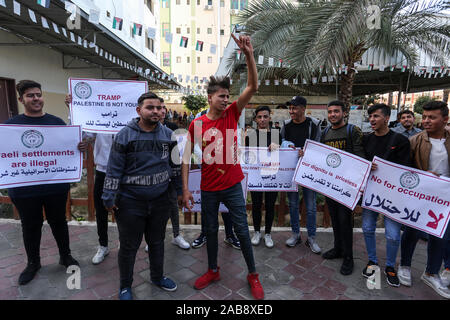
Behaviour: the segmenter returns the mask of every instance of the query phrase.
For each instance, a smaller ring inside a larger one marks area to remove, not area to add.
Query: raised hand
[[[253,55],[253,47],[251,43],[250,38],[251,37],[247,36],[240,35],[238,40],[234,34],[231,34],[231,35],[235,42],[238,46],[241,51],[246,55]]]

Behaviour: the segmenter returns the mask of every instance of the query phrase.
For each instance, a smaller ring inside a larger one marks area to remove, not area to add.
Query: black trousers
[[[159,281],[163,276],[164,250],[164,243],[166,227],[170,214],[170,205],[169,192],[167,191],[152,201],[141,201],[117,195],[116,205],[120,208],[116,213],[116,219],[119,233],[120,247],[118,255],[118,259],[120,275],[120,289],[131,287],[133,280],[133,272],[136,255],[142,241],[143,234],[149,247],[150,275],[152,281]]]
[[[99,239],[99,244],[104,247],[108,247],[108,212],[105,207],[101,198],[103,191],[103,187],[106,174],[103,172],[95,170],[94,194],[94,204],[96,212],[96,217],[97,231]]]
[[[274,211],[275,203],[279,192],[251,192],[252,204],[252,211],[253,223],[255,231],[260,231],[261,222],[262,218],[262,212],[261,210],[262,206],[263,194],[265,199],[265,209],[266,213],[265,218],[265,233],[268,234],[272,231],[271,230],[274,218]]]
[[[352,210],[337,202],[331,199],[327,198],[326,199],[331,219],[334,235],[334,248],[342,253],[343,257],[353,258],[353,252],[352,248],[353,240],[352,214]]]
[[[18,210],[20,216],[22,227],[23,239],[28,261],[29,262],[40,262],[40,244],[42,232],[43,218],[43,207],[45,210],[46,218],[56,241],[59,251],[60,256],[65,256],[70,254],[68,227],[65,214],[67,197],[67,193],[39,197],[17,198],[12,198],[11,200]]]

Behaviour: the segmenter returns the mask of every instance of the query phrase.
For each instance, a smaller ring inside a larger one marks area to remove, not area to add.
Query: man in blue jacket
[[[114,211],[119,231],[120,248],[118,256],[120,275],[120,283],[119,300],[129,300],[133,298],[131,289],[133,278],[133,271],[136,255],[144,235],[149,247],[150,275],[152,283],[167,291],[175,291],[177,286],[173,281],[163,275],[164,249],[164,242],[166,226],[170,211],[170,192],[174,187],[181,201],[181,186],[180,163],[176,164],[172,162],[172,149],[176,148],[176,141],[171,140],[172,131],[160,123],[162,106],[158,96],[153,93],[149,92],[142,95],[138,100],[137,112],[139,116],[128,123],[116,136],[110,153],[102,198],[108,211]],[[174,154],[179,154],[178,150],[173,150]]]

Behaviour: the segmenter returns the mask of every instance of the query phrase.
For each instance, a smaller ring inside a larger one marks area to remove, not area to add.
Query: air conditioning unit
[[[234,16],[238,15],[239,14],[239,10],[237,9],[231,9],[230,14]]]
[[[205,5],[205,10],[213,10],[213,5]]]

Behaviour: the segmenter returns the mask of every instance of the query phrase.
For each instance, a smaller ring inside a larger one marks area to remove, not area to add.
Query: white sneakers
[[[261,239],[261,235],[260,231],[255,231],[255,233],[252,239],[251,238],[251,243],[255,246],[259,245]],[[269,248],[272,248],[274,245],[274,243],[272,239],[270,234],[265,234],[264,238],[265,246]]]
[[[286,241],[286,245],[290,247],[294,247],[297,243],[301,243],[300,234],[292,233],[291,237],[287,240]]]
[[[185,240],[181,234],[180,234],[172,240],[172,244],[176,245],[182,249],[187,250],[190,248],[190,244],[186,241]]]
[[[443,270],[440,275],[441,279],[442,282],[444,286],[448,287],[450,284],[450,270],[446,268],[446,269]]]
[[[255,231],[255,233],[252,239],[251,238],[251,243],[255,246],[259,245],[261,238],[261,233],[259,231]]]
[[[450,289],[449,289],[445,286],[444,285],[440,278],[439,274],[431,275],[427,275],[425,271],[420,278],[437,293],[441,296],[447,299],[450,299]]]
[[[398,271],[398,276],[400,283],[401,284],[405,286],[411,286],[412,284],[411,272],[411,268],[407,266],[399,266]]]
[[[109,251],[108,247],[99,246],[97,252],[93,258],[92,259],[92,263],[95,265],[101,263],[109,253]]]
[[[308,237],[307,241],[305,242],[306,246],[308,246],[311,250],[312,252],[316,254],[320,254],[321,250],[321,249],[313,237]]]
[[[271,237],[271,234],[265,234],[264,238],[265,244],[267,248],[272,248],[274,245],[274,243]]]

